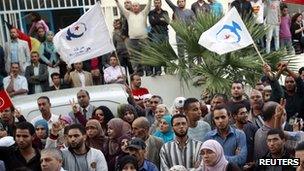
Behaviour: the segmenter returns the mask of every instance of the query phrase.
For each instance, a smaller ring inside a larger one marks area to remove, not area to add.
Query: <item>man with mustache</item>
[[[38,116],[31,121],[32,124],[34,125],[36,121],[43,119],[44,119],[48,122],[48,126],[51,130],[53,123],[54,123],[58,121],[59,116],[51,113],[51,106],[50,99],[46,96],[42,96],[37,99],[37,101],[38,107],[41,113],[42,114]]]
[[[244,132],[230,126],[229,121],[230,115],[229,111],[227,107],[223,105],[219,105],[214,108],[213,115],[213,122],[215,123],[216,129],[215,129],[211,131],[206,134],[205,139],[206,140],[212,139],[218,141],[222,146],[224,150],[225,157],[228,161],[229,162],[242,166],[245,164],[247,156],[247,151],[246,136]]]
[[[63,167],[65,170],[82,171],[86,170],[89,171],[97,170],[100,171],[106,171],[108,170],[106,161],[104,156],[102,152],[99,150],[86,146],[85,141],[87,137],[86,138],[86,133],[85,129],[82,125],[78,124],[74,124],[69,126],[68,125],[67,136],[68,144],[69,148],[66,148],[62,150],[63,161]]]
[[[172,117],[171,122],[175,134],[175,138],[173,141],[165,143],[161,149],[160,154],[161,162],[161,166],[160,170],[163,171],[167,171],[172,167],[176,165],[182,165],[189,169],[194,168],[196,163],[201,161],[200,160],[200,151],[202,144],[200,141],[193,140],[189,138],[187,134],[188,130],[188,124],[187,117],[181,114],[177,114]]]

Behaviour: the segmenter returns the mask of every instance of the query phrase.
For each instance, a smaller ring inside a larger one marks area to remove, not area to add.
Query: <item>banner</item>
[[[251,36],[243,22],[240,16],[235,7],[233,7],[221,20],[208,30],[203,33],[202,34],[200,38],[198,43],[206,48],[211,51],[214,52],[218,53],[220,55],[233,51],[246,47],[249,45],[254,43]]]
[[[55,35],[53,40],[55,47],[57,51],[60,55],[63,60],[68,64],[70,64],[83,61],[97,57],[113,51],[115,50],[102,12],[100,3],[97,3],[76,21],[76,22],[65,28],[61,30]]]

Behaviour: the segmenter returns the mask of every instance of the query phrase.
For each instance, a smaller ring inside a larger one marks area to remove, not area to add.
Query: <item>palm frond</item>
[[[149,42],[142,44],[141,52],[133,51],[139,54],[140,57],[133,59],[134,62],[138,62],[145,65],[160,66],[165,66],[171,73],[175,73],[181,78],[179,79],[188,85],[194,77],[201,77],[205,79],[203,86],[204,89],[212,94],[215,93],[230,93],[230,86],[233,80],[240,79],[253,86],[259,79],[262,75],[262,63],[258,55],[252,45],[234,52],[221,55],[211,52],[198,44],[198,40],[203,32],[209,29],[220,20],[222,16],[217,16],[210,14],[201,14],[193,24],[188,25],[180,21],[172,21],[170,24],[175,31],[177,36],[181,39],[180,45],[183,46],[186,51],[186,58],[179,58],[168,41]],[[273,69],[279,61],[289,61],[289,65],[291,68],[295,68],[297,64],[295,56],[288,56],[285,50],[281,50],[268,54],[262,53],[264,59]],[[266,26],[257,25],[253,22],[253,18],[247,18],[244,22],[254,41],[256,41],[264,37],[268,29]],[[201,63],[196,62],[201,59]]]

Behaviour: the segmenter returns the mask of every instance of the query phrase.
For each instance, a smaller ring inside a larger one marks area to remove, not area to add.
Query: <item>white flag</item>
[[[97,3],[83,15],[74,23],[58,32],[54,37],[53,41],[58,53],[60,54],[62,59],[67,63],[70,64],[87,60],[111,52],[115,50],[103,15],[101,9],[100,3]]]
[[[198,43],[206,48],[211,51],[215,52],[220,55],[233,51],[246,47],[249,45],[254,43],[251,36],[241,18],[235,7],[233,7],[221,20],[208,30],[203,33],[202,34],[200,38]]]

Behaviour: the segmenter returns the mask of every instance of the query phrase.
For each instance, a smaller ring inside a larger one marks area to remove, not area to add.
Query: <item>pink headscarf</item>
[[[216,153],[217,157],[216,162],[214,166],[206,166],[202,160],[201,164],[203,168],[204,171],[224,171],[226,168],[228,164],[228,162],[225,157],[224,155],[224,151],[221,145],[217,141],[213,140],[208,140],[204,142],[201,148],[201,150],[204,149],[208,149]]]
[[[110,139],[109,140],[109,145],[108,143],[109,150],[109,154],[112,155],[121,151],[121,147],[123,143],[122,140],[125,139],[129,140],[131,137],[131,128],[130,124],[126,122],[119,118],[113,118],[108,122],[108,126],[109,126],[113,129],[115,137]]]

